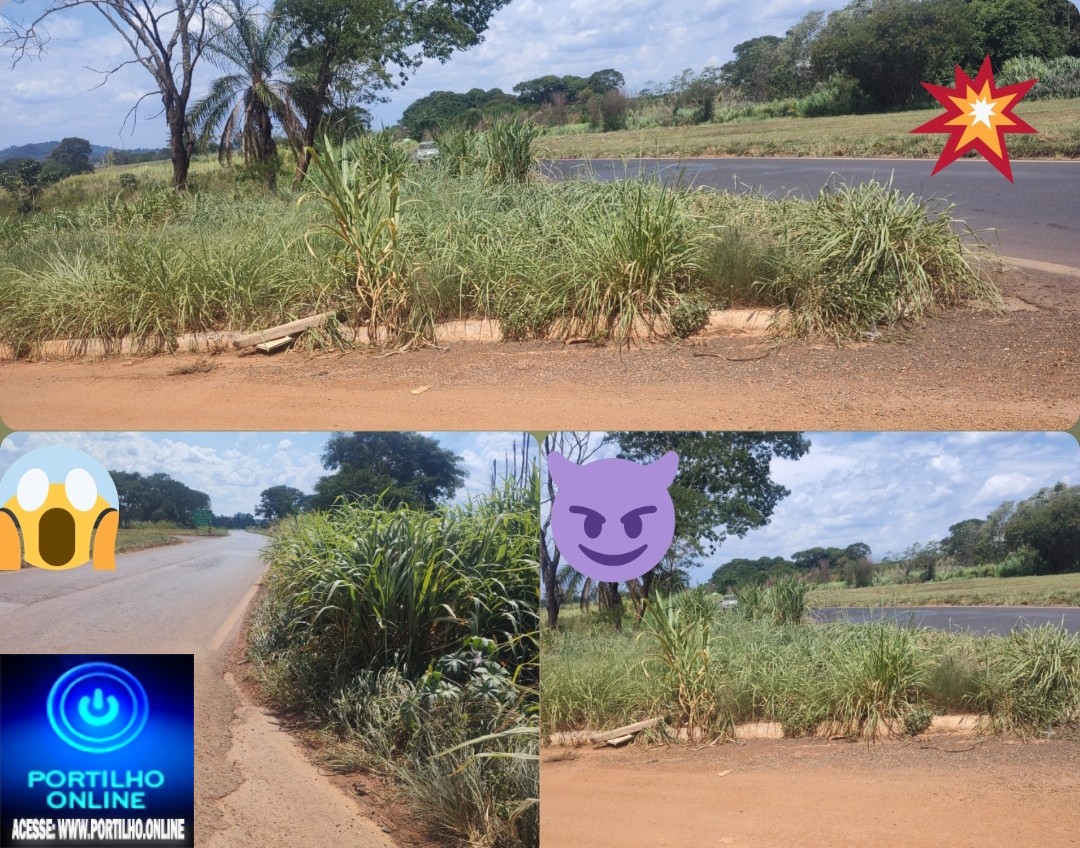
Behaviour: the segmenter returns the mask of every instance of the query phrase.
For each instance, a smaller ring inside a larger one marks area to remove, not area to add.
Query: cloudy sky
[[[983,518],[1005,500],[1021,500],[1056,482],[1080,483],[1080,444],[1069,434],[958,433],[954,434],[891,433],[807,433],[812,449],[800,460],[773,460],[772,479],[786,486],[792,493],[778,504],[769,525],[739,538],[728,538],[709,561],[693,571],[694,582],[706,581],[718,565],[738,557],[785,556],[815,546],[845,547],[858,541],[869,544],[875,558],[947,536],[949,526],[966,518]],[[594,458],[612,454],[606,449]]]
[[[647,0],[515,0],[493,16],[484,44],[445,63],[430,62],[386,104],[375,107],[376,124],[395,124],[406,106],[434,90],[466,91],[474,87],[511,89],[518,82],[547,74],[584,76],[610,66],[623,73],[632,92],[647,82],[669,79],[688,66],[697,69],[729,61],[735,44],[762,34],[782,34],[811,9],[839,9],[845,0],[771,0],[750,4],[733,0],[672,0],[659,5]],[[103,76],[92,71],[115,66],[129,57],[128,47],[97,11],[81,8],[53,18],[47,25],[50,41],[45,57],[21,63],[12,71],[8,55],[0,65],[0,147],[77,136],[98,144],[120,147],[163,147],[167,140],[164,118],[152,116],[160,109],[160,99],[148,98],[140,109],[140,119],[132,134],[130,125],[120,134],[125,115],[148,89],[149,73],[138,67],[128,67],[95,91]],[[3,11],[17,20],[28,20],[47,7],[45,0],[14,0]],[[217,71],[205,61],[197,73],[196,97],[202,94]]]
[[[11,435],[0,444],[0,476],[24,452],[53,444],[80,449],[95,458],[108,469],[149,474],[162,472],[211,497],[214,512],[230,516],[238,512],[253,512],[262,490],[274,485],[289,485],[310,494],[317,479],[325,474],[320,458],[328,433],[31,433]],[[493,461],[498,461],[501,469],[503,458],[511,454],[520,434],[483,432],[479,433],[429,433],[444,447],[460,455],[468,477],[457,497],[466,498],[470,492],[487,491]]]

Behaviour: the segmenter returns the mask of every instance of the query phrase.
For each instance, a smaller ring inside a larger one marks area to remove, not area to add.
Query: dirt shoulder
[[[1075,845],[1080,813],[1075,801],[1080,785],[1075,765],[1080,757],[1080,741],[1074,738],[1024,743],[994,739],[937,737],[875,744],[795,740],[747,742],[693,750],[689,746],[642,748],[614,751],[545,750],[542,763],[541,806],[541,844],[585,848],[651,848],[689,845],[770,848],[774,846],[860,848],[866,845],[1002,848],[1024,845],[1064,848]]]
[[[292,352],[271,357],[224,354],[210,358],[211,369],[177,375],[178,365],[200,357],[191,355],[66,362],[0,362],[0,417],[15,430],[58,429],[660,429],[701,428],[1061,430],[1080,420],[1080,280],[1020,270],[1003,284],[1013,310],[1002,315],[958,309],[872,344],[842,350],[826,343],[763,347],[760,338],[730,333],[676,344],[648,344],[628,349],[554,343],[466,343],[390,356],[361,352],[316,355]]]
[[[248,758],[247,773],[257,773],[270,764],[252,757],[253,749],[258,753],[258,746],[244,745],[244,737],[276,739],[276,747],[289,755],[286,763],[299,754],[305,761],[300,768],[310,781],[312,772],[321,788],[334,794],[337,806],[346,820],[353,819],[343,831],[333,834],[333,841],[318,844],[380,848],[444,848],[448,843],[425,830],[398,796],[391,782],[377,773],[359,771],[340,773],[320,765],[319,734],[274,711],[268,705],[247,659],[246,648],[252,616],[266,589],[260,587],[248,607],[239,634],[233,643],[227,662],[227,676],[236,688],[240,701],[232,726],[233,734],[239,738],[231,757],[235,760]],[[264,813],[259,804],[244,804],[241,798],[237,806],[248,816]],[[358,831],[365,839],[353,841]]]

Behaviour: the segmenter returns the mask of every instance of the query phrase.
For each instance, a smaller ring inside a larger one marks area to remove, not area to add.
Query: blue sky
[[[48,445],[60,445],[79,449],[99,460],[107,469],[149,474],[163,472],[193,488],[211,495],[214,512],[227,515],[254,511],[262,490],[274,485],[289,485],[310,493],[317,479],[325,474],[320,458],[328,433],[277,433],[255,432],[198,433],[118,432],[114,433],[22,433],[9,435],[0,446],[0,476],[24,452]],[[426,433],[460,456],[468,477],[458,497],[466,497],[469,493],[487,491],[493,460],[500,462],[511,453],[521,434],[484,432],[476,433]]]
[[[806,433],[812,445],[809,453],[797,461],[773,460],[771,468],[773,480],[786,486],[792,493],[779,503],[769,524],[740,538],[728,538],[709,561],[693,571],[694,582],[706,581],[718,565],[738,557],[786,556],[814,546],[846,546],[859,541],[869,544],[875,558],[948,535],[948,526],[967,518],[983,518],[1003,501],[1023,499],[1056,482],[1080,483],[1080,446],[1071,435],[1060,433],[824,433]],[[597,454],[596,459],[612,453],[608,449]]]
[[[751,4],[727,0],[670,0],[661,4],[639,0],[515,0],[494,15],[484,43],[444,64],[428,62],[404,88],[392,93],[391,102],[375,106],[376,124],[394,124],[408,104],[432,91],[499,87],[508,92],[517,82],[547,74],[582,74],[609,67],[622,71],[632,91],[651,80],[667,80],[686,68],[721,64],[732,58],[733,45],[762,34],[781,35],[811,9],[836,9],[846,4],[841,0],[772,0]],[[138,67],[127,67],[96,91],[102,77],[88,68],[108,68],[128,58],[130,49],[97,11],[79,8],[54,17],[47,26],[51,39],[47,54],[39,60],[21,62],[13,71],[7,58],[0,66],[0,147],[77,136],[98,144],[122,147],[162,147],[167,137],[164,119],[152,117],[160,108],[160,99],[146,99],[134,132],[119,133],[126,113],[152,85],[148,72]],[[17,0],[9,4],[4,13],[22,21],[46,8],[44,0]],[[201,95],[217,72],[206,62],[197,69],[195,97]]]

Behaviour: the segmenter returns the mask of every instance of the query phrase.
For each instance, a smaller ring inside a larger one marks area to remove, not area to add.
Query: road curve
[[[193,653],[195,657],[195,844],[215,848],[283,848],[302,845],[357,848],[393,848],[394,844],[375,824],[362,818],[349,800],[308,762],[296,744],[258,709],[244,704],[226,669],[226,660],[265,567],[259,554],[265,537],[235,532],[228,537],[201,540],[119,556],[115,572],[94,572],[89,566],[59,573],[33,569],[0,574],[0,653]]]
[[[956,204],[955,215],[977,230],[996,230],[996,238],[986,235],[1003,256],[1080,268],[1080,161],[1013,161],[1013,184],[983,160],[960,160],[932,177],[933,162],[925,160],[827,158],[717,158],[614,160],[557,160],[546,164],[556,176],[579,175],[591,172],[599,179],[606,180],[641,174],[661,174],[665,181],[743,191],[753,189],[781,195],[790,192],[804,196],[816,194],[836,174],[848,182],[885,181],[892,177],[898,190],[924,197],[943,197]]]
[[[925,606],[921,607],[878,607],[824,608],[814,610],[812,614],[817,621],[848,621],[859,623],[874,621],[886,621],[905,626],[967,632],[979,635],[1006,635],[1014,630],[1029,627],[1038,627],[1048,624],[1059,626],[1071,633],[1080,633],[1080,607],[1019,607]]]

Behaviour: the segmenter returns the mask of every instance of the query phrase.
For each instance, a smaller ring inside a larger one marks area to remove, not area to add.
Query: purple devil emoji
[[[657,565],[670,548],[675,528],[674,508],[668,489],[677,475],[679,458],[675,452],[668,452],[653,463],[644,465],[621,459],[604,459],[584,465],[575,464],[556,451],[547,455],[550,473],[558,489],[552,508],[552,532],[559,551],[576,570],[597,581],[610,582],[625,581],[639,577]]]

